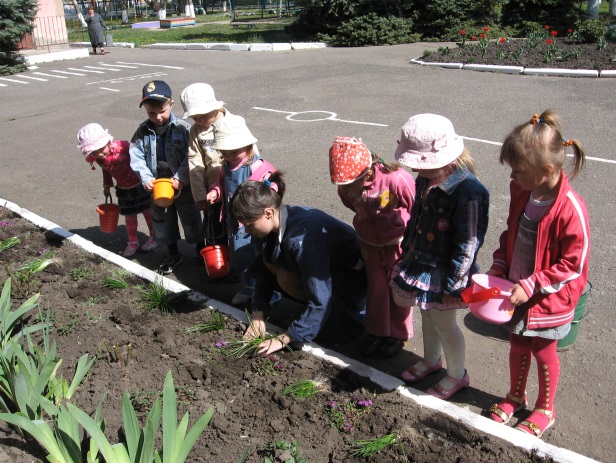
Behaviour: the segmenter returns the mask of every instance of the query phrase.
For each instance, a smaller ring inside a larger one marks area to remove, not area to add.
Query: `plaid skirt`
[[[116,196],[120,210],[120,214],[124,216],[137,215],[151,208],[151,193],[145,190],[141,184],[138,185],[129,189],[115,187]]]
[[[433,267],[423,264],[415,262],[406,263],[404,259],[393,267],[392,272],[392,278],[390,284],[391,290],[397,293],[400,297],[411,301],[411,304],[425,310],[430,309],[446,310],[463,308],[467,308],[462,302],[454,305],[444,304],[442,301],[443,292],[446,285],[447,273],[446,269],[441,267]]]

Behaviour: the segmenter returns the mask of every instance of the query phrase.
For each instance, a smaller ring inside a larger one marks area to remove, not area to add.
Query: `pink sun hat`
[[[90,123],[83,127],[78,131],[77,138],[78,144],[77,146],[84,156],[89,156],[94,151],[105,147],[109,142],[113,141],[113,137],[109,133],[109,132],[100,125],[96,123]]]
[[[437,169],[447,166],[460,156],[465,148],[462,138],[456,133],[450,120],[440,115],[427,113],[413,116],[403,125],[398,146],[395,153],[395,160],[411,169]]]
[[[365,174],[372,164],[372,154],[364,143],[359,139],[351,137],[336,137],[329,151],[329,162],[331,182],[337,185],[341,185],[350,184]]]

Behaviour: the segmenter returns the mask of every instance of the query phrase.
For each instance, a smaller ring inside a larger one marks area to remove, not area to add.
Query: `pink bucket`
[[[495,324],[500,324],[508,322],[513,315],[514,307],[509,300],[511,293],[507,292],[512,287],[514,283],[508,280],[494,276],[483,274],[477,274],[472,277],[473,285],[465,290],[461,294],[463,301],[469,304],[470,311],[476,317],[484,321]]]

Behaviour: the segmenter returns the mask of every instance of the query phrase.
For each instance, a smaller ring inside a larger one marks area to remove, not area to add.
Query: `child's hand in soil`
[[[264,312],[254,312],[252,315],[251,323],[244,335],[244,339],[252,339],[256,337],[261,337],[265,335],[266,331],[266,327],[264,319]]]
[[[275,338],[264,341],[259,345],[258,353],[265,355],[273,353],[282,349],[294,340],[288,334],[284,333]]]

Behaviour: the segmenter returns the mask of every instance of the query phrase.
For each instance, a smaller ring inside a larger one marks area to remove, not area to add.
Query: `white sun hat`
[[[464,149],[463,139],[456,133],[450,120],[442,116],[435,114],[426,113],[413,116],[403,125],[398,146],[395,153],[395,159],[400,163],[413,169],[437,169],[447,166],[461,155]]]
[[[78,144],[77,146],[84,156],[87,156],[91,153],[106,146],[106,145],[114,139],[105,128],[96,123],[90,123],[80,129],[77,135]]]
[[[194,115],[199,115],[206,114],[219,109],[223,108],[225,102],[216,100],[213,88],[209,84],[203,83],[194,83],[185,88],[181,94],[180,100],[184,110],[183,119],[186,119]]]
[[[243,117],[235,115],[228,115],[221,119],[213,126],[214,130],[214,140],[211,147],[217,150],[234,150],[255,144],[258,140],[254,137],[248,128]]]

